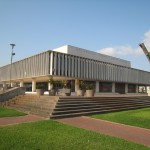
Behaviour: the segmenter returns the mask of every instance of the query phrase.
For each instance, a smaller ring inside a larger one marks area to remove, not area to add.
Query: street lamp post
[[[13,57],[15,54],[13,51],[13,50],[16,45],[14,44],[10,44],[12,48],[11,57],[10,72],[10,88],[11,86],[11,75],[12,65],[12,61]]]
[[[145,46],[144,43],[142,43],[138,45],[142,48],[142,49],[150,63],[150,53]]]

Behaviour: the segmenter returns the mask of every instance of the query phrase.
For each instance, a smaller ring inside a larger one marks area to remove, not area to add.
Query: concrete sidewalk
[[[96,119],[83,116],[81,117],[68,118],[62,119],[58,119],[57,121],[65,124],[69,124],[78,127],[93,131],[100,133],[117,137],[140,144],[142,144],[146,146],[150,147],[150,130],[148,129],[147,129],[125,125],[117,123],[113,123],[113,122]]]
[[[28,114],[30,115],[20,116],[14,117],[10,117],[0,118],[0,126],[3,126],[16,124],[28,122],[38,121],[43,120],[45,120],[45,118],[39,116]]]

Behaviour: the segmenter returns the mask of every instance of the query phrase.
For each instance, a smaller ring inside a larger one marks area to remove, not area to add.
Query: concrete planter
[[[77,96],[84,96],[84,92],[86,91],[82,90],[77,90]]]
[[[94,95],[94,90],[86,90],[86,96],[89,97],[93,97]]]
[[[38,96],[43,95],[44,95],[44,90],[42,89],[36,89],[37,95],[40,95]]]
[[[71,94],[71,89],[62,89],[62,96],[70,96]]]
[[[56,94],[56,90],[52,89],[49,91],[49,96],[55,96]]]

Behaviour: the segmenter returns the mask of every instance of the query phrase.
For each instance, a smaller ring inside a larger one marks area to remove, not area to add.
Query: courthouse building
[[[87,50],[68,45],[52,50],[49,50],[27,58],[15,62],[11,65],[9,64],[0,68],[0,82],[4,87],[11,82],[12,86],[15,85],[26,86],[28,90],[35,91],[37,84],[41,83],[41,82],[45,84],[45,90],[47,90],[51,87],[48,81],[50,77],[57,81],[57,88],[61,88],[59,81],[63,80],[67,80],[69,84],[68,85],[74,93],[79,87],[77,83],[79,80],[83,80],[86,82],[92,82],[95,86],[95,91],[98,93],[138,93],[140,85],[144,87],[150,86],[150,72],[140,70],[131,68],[131,63],[128,61]]]

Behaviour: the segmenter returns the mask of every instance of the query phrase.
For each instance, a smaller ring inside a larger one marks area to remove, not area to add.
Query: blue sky
[[[148,49],[150,50],[150,0],[0,0],[0,66],[10,63],[11,46],[8,44],[13,43],[17,44],[14,50],[16,54],[13,59],[13,62],[38,53],[46,50],[50,50],[67,44],[107,54],[131,61],[132,67],[148,71],[150,71],[150,64],[141,50],[138,45],[139,43],[144,42]]]

